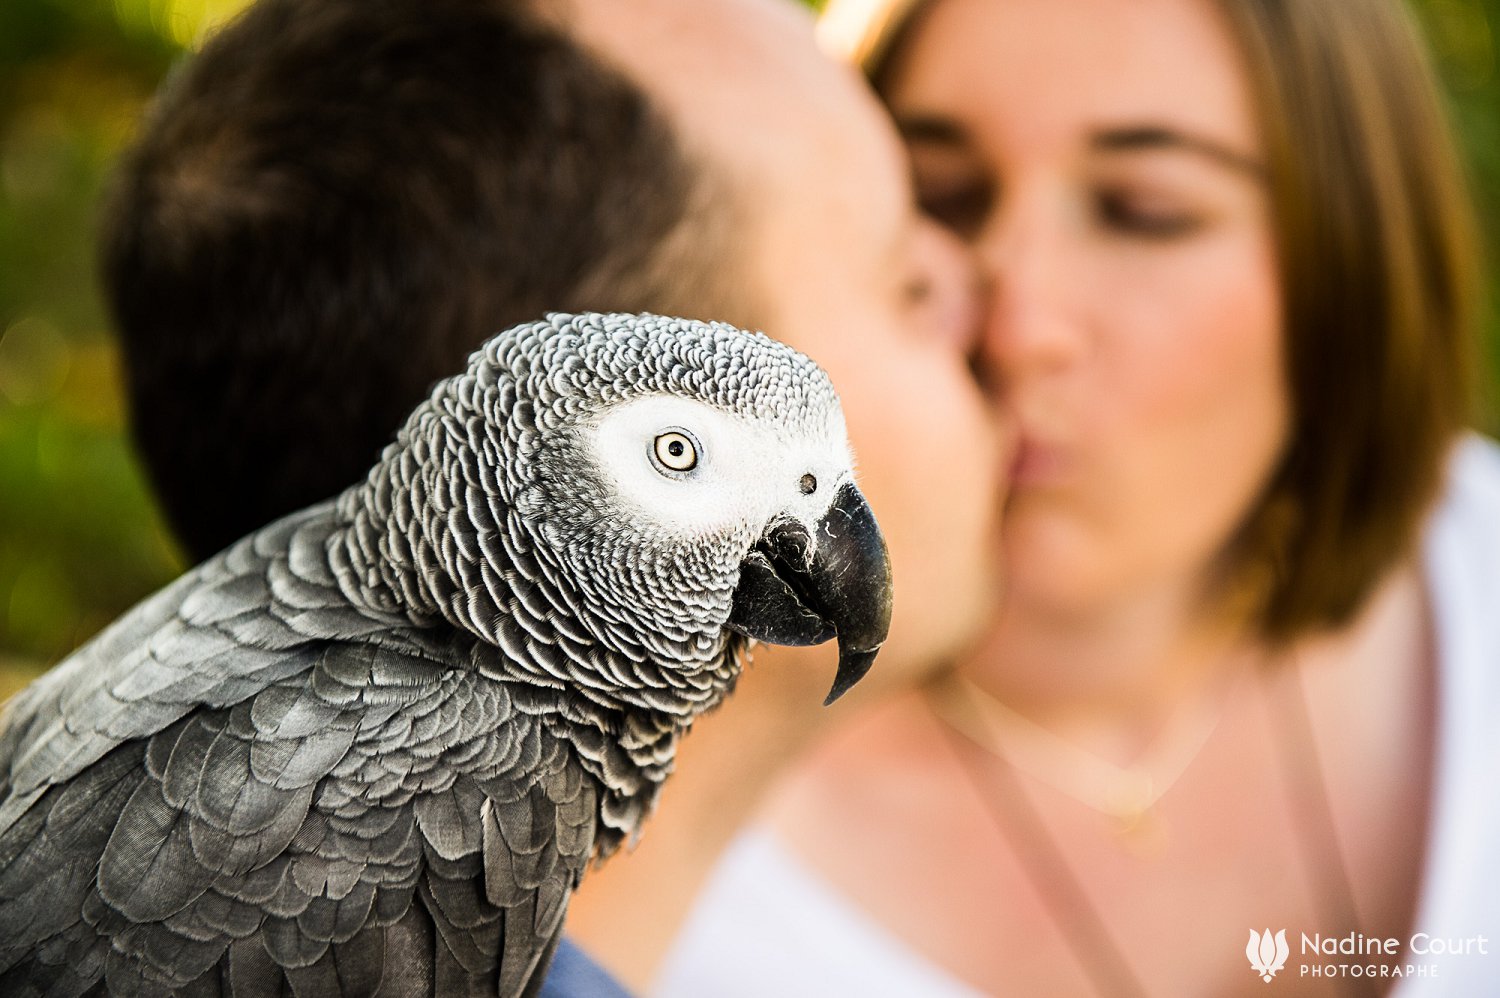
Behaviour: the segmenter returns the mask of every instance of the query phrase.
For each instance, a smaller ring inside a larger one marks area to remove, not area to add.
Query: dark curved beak
[[[758,640],[785,645],[813,645],[838,636],[839,662],[836,677],[824,705],[831,704],[855,685],[868,671],[888,633],[892,604],[891,574],[885,543],[867,501],[852,483],[844,483],[835,495],[835,501],[811,533],[801,523],[790,519],[773,520],[743,563],[727,627]]]

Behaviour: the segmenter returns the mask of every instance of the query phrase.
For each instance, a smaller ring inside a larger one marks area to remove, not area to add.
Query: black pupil
[[[667,449],[669,454],[674,457],[681,457],[685,450],[683,442],[679,440],[673,440],[668,445]]]
[[[803,494],[808,495],[813,494],[817,487],[817,482],[815,477],[811,473],[803,475],[800,481],[800,489]]]

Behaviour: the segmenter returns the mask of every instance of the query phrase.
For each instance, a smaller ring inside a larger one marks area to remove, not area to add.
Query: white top
[[[1422,553],[1437,638],[1438,727],[1431,818],[1422,886],[1413,930],[1443,941],[1485,936],[1488,955],[1429,957],[1437,976],[1405,978],[1392,993],[1395,998],[1425,998],[1500,995],[1500,446],[1472,437],[1461,445],[1451,462],[1446,495],[1427,527]],[[975,998],[979,993],[910,948],[785,850],[768,831],[757,829],[744,834],[722,860],[673,949],[651,994],[656,998],[853,998]],[[1294,932],[1288,934],[1292,952],[1286,970],[1295,975],[1302,959]]]

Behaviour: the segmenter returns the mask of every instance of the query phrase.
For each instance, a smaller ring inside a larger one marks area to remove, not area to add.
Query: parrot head
[[[596,639],[631,658],[644,653],[690,667],[720,657],[732,633],[775,644],[805,645],[838,639],[839,662],[829,704],[864,677],[886,636],[891,618],[891,575],[885,544],[869,505],[857,486],[841,408],[827,375],[811,360],[774,340],[725,325],[643,315],[555,315],[500,344],[495,361],[515,377],[515,397],[502,418],[517,469],[510,502],[548,559],[556,562],[578,592],[578,616]]]

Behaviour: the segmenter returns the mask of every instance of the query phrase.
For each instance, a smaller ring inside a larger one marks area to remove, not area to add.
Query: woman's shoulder
[[[1500,591],[1500,444],[1476,434],[1461,440],[1450,459],[1444,494],[1426,526],[1422,547],[1422,560],[1444,701],[1461,716],[1473,709],[1500,709],[1500,614],[1495,613],[1495,594]]]
[[[1426,526],[1423,541],[1423,560],[1433,606],[1439,619],[1440,638],[1445,624],[1469,631],[1471,625],[1500,622],[1481,601],[1487,604],[1500,586],[1500,443],[1472,433],[1458,443],[1449,460],[1443,494]],[[1500,626],[1492,626],[1494,640],[1500,643]]]
[[[1500,906],[1491,887],[1500,873],[1500,799],[1494,794],[1495,760],[1500,757],[1500,730],[1492,722],[1500,711],[1500,614],[1495,613],[1495,594],[1500,591],[1500,444],[1473,434],[1461,442],[1451,458],[1445,494],[1428,524],[1422,549],[1438,664],[1437,714],[1438,726],[1424,890],[1416,926],[1434,937],[1457,937],[1482,933],[1493,939],[1500,928]],[[1443,994],[1487,993],[1495,970],[1490,963],[1470,960],[1443,966]],[[1429,993],[1416,985],[1401,993],[1413,995]]]
[[[1475,529],[1487,524],[1493,534],[1500,535],[1500,443],[1486,436],[1471,433],[1462,438],[1456,445],[1449,459],[1445,490],[1436,514],[1436,522],[1440,527],[1445,520],[1458,520],[1462,526]]]

